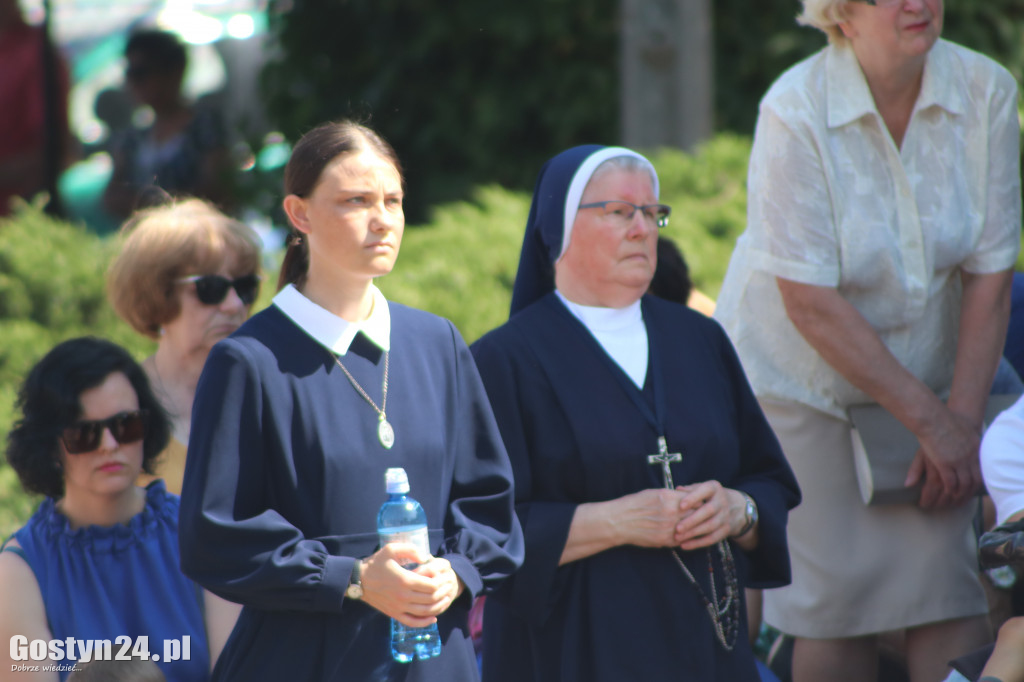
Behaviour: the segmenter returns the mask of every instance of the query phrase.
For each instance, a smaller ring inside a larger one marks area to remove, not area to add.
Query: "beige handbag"
[[[860,492],[866,505],[916,503],[920,497],[921,483],[909,488],[903,486],[912,461],[919,447],[916,437],[890,413],[879,405],[872,403],[848,407],[848,414],[853,426],[851,434],[853,445],[854,461]],[[1013,394],[990,395],[986,409],[984,425],[985,429],[997,415],[1016,401],[1020,396]]]

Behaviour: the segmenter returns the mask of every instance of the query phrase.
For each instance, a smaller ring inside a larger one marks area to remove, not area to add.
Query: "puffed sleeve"
[[[321,540],[307,538],[268,504],[265,480],[267,473],[263,431],[273,421],[264,412],[266,391],[254,356],[247,347],[234,338],[219,342],[211,351],[198,384],[194,404],[179,523],[182,570],[196,582],[226,599],[268,610],[279,609],[330,612],[340,612],[355,561],[354,557],[332,556]]]
[[[454,403],[448,422],[451,427],[449,437],[456,453],[451,478],[451,490],[444,524],[445,538],[440,555],[447,559],[472,596],[489,591],[499,582],[509,576],[522,564],[524,553],[522,531],[514,510],[513,475],[510,463],[479,373],[468,348],[452,324],[448,322],[455,353],[455,388]]]

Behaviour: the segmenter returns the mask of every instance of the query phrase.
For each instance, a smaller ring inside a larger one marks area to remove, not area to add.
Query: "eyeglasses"
[[[629,202],[618,200],[610,200],[579,205],[579,209],[598,208],[603,210],[605,216],[616,221],[625,226],[631,222],[637,210],[641,211],[644,219],[660,228],[667,225],[671,210],[669,206],[661,204],[637,205]]]
[[[200,302],[206,305],[218,305],[223,302],[230,288],[234,288],[240,300],[246,305],[251,305],[255,300],[258,294],[261,277],[255,274],[251,274],[231,280],[221,275],[195,275],[177,280],[178,283],[195,283],[196,295]]]
[[[119,444],[126,444],[139,441],[144,437],[148,412],[143,410],[121,412],[103,420],[87,420],[79,421],[63,429],[61,439],[68,454],[80,454],[94,451],[99,447],[104,430],[108,429]]]

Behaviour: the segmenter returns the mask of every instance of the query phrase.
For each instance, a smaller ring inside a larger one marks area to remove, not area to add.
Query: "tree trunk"
[[[643,149],[670,146],[692,151],[698,143],[710,137],[713,131],[713,56],[711,8],[709,0],[621,0],[621,45],[620,49],[622,141],[625,145]]]

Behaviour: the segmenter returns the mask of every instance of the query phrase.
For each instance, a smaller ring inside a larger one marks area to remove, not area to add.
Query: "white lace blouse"
[[[1010,73],[989,58],[940,39],[928,54],[921,90],[901,147],[897,148],[879,114],[853,51],[847,46],[830,46],[783,73],[762,101],[750,163],[748,183],[748,224],[732,256],[715,315],[730,335],[756,393],[762,398],[796,401],[844,418],[846,406],[871,400],[843,378],[814,351],[788,319],[774,277],[835,288],[867,319],[899,361],[936,391],[947,391],[952,380],[961,293],[959,270],[980,274],[1002,271],[1014,265],[1020,242],[1021,210],[1016,83]]]

